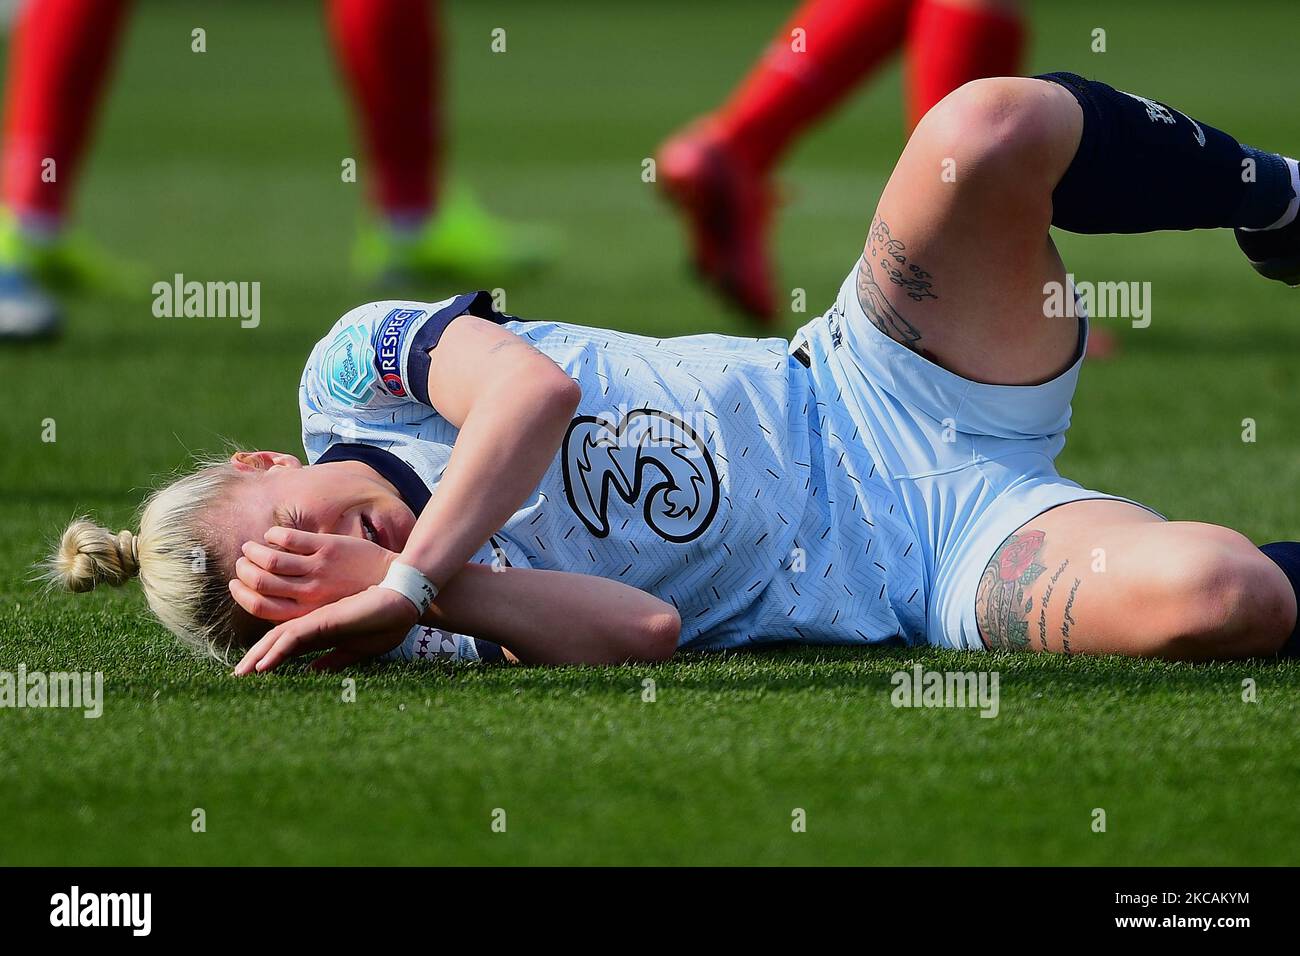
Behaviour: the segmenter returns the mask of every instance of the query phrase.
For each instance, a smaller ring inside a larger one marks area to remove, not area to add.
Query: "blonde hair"
[[[246,477],[226,459],[202,461],[198,469],[150,493],[139,512],[139,534],[126,530],[115,533],[83,517],[70,523],[46,563],[46,577],[53,583],[74,592],[87,592],[102,584],[121,586],[138,575],[150,609],[177,638],[197,651],[225,659],[227,651],[241,640],[236,628],[237,606],[227,587],[234,556],[228,554],[231,542],[219,540],[214,514],[237,482]]]

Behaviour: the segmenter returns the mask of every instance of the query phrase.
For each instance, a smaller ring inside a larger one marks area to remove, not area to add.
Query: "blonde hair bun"
[[[246,476],[226,459],[201,461],[198,470],[178,478],[149,494],[139,513],[138,532],[113,532],[84,517],[72,521],[44,563],[43,576],[52,586],[85,593],[104,583],[117,587],[138,576],[149,608],[165,627],[194,650],[222,658],[230,648],[259,632],[260,624],[236,615],[236,605],[228,586],[235,562],[232,533],[221,518],[231,501],[230,494]]]
[[[49,578],[55,583],[73,592],[86,592],[101,584],[120,586],[139,574],[138,538],[128,530],[114,533],[85,518],[80,518],[72,522],[64,532],[57,547],[47,562]]]

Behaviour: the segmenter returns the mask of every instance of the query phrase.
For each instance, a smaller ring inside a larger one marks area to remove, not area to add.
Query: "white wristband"
[[[420,616],[432,605],[438,593],[438,588],[431,582],[416,568],[398,561],[393,561],[388,570],[385,577],[377,586],[397,592],[410,601],[417,609]]]

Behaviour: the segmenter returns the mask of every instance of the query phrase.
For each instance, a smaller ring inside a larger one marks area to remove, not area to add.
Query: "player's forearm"
[[[511,649],[525,664],[606,664],[667,659],[676,648],[681,623],[674,607],[647,593],[609,579],[565,572],[515,568],[498,571],[484,565],[468,565],[449,582],[420,623],[489,640]]]
[[[501,528],[536,487],[554,457],[581,395],[576,384],[551,364],[552,374],[523,382],[500,381],[499,388],[484,388],[485,398],[476,402],[468,411],[448,463],[446,474],[417,522],[399,559],[419,569],[439,587],[450,579],[493,534]]]

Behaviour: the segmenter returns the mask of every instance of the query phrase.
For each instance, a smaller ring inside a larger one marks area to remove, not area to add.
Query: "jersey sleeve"
[[[458,663],[481,663],[485,664],[504,663],[505,659],[501,646],[491,642],[423,625],[415,625],[401,644],[376,659],[384,661],[421,662],[448,661]]]
[[[450,324],[462,315],[472,315],[502,324],[512,318],[494,310],[490,293],[482,291],[465,293],[437,303],[386,300],[366,304],[346,313],[314,348],[303,378],[304,391],[319,404],[354,410],[386,410],[412,400],[429,407],[428,378],[430,363],[429,350],[435,347]]]

